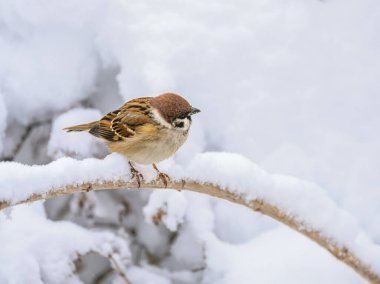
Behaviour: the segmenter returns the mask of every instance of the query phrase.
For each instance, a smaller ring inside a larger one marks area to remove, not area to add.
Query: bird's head
[[[184,98],[176,94],[172,93],[165,93],[153,98],[152,98],[150,102],[153,109],[152,113],[153,115],[153,119],[158,123],[168,128],[180,130],[186,132],[189,130],[191,123],[191,116],[201,111],[200,110],[191,106]]]

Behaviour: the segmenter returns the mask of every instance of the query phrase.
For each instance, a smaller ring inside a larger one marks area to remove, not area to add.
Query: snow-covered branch
[[[335,204],[322,189],[315,185],[289,176],[269,174],[250,161],[240,155],[221,153],[205,153],[195,157],[185,170],[175,165],[166,172],[173,178],[168,185],[169,189],[186,190],[201,193],[227,200],[260,212],[277,220],[308,237],[322,246],[337,258],[344,262],[372,283],[380,283],[380,247],[376,245],[361,231],[354,218]],[[31,202],[84,191],[112,189],[133,189],[138,190],[136,182],[130,179],[129,168],[128,164],[124,158],[115,154],[111,154],[103,160],[87,159],[80,161],[69,158],[63,158],[44,166],[27,166],[16,163],[6,162],[0,164],[0,210],[18,204]],[[154,172],[147,169],[141,169],[146,179],[141,185],[142,188],[164,188],[163,184],[155,178]]]

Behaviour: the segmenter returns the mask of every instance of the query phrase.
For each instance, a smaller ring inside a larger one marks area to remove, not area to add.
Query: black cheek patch
[[[176,128],[183,128],[184,126],[184,122],[176,122],[175,125]]]

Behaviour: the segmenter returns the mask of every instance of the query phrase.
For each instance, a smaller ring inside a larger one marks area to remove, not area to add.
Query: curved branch
[[[260,199],[254,199],[248,200],[247,197],[241,196],[231,192],[227,189],[222,189],[220,186],[209,183],[202,183],[192,180],[184,180],[180,181],[173,181],[169,182],[167,188],[170,189],[191,191],[217,197],[250,208],[251,210],[260,212],[284,224],[309,238],[327,250],[338,259],[345,263],[366,279],[372,283],[380,283],[380,275],[376,274],[371,268],[366,265],[351,251],[348,248],[336,245],[338,241],[325,236],[317,230],[309,229],[307,225],[297,220],[276,206]],[[101,180],[94,182],[90,182],[79,184],[74,183],[63,186],[50,189],[46,194],[35,194],[26,199],[13,204],[6,202],[0,202],[0,210],[18,204],[29,203],[34,201],[50,199],[56,197],[81,192],[95,190],[132,189],[138,190],[138,185],[130,180],[118,179],[120,180]],[[151,189],[158,188],[165,188],[163,183],[156,181],[144,182],[141,183],[141,188],[147,188]]]

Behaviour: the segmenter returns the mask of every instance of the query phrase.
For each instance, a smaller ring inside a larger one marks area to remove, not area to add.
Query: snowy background
[[[295,176],[317,184],[342,208],[354,216],[357,223],[374,241],[380,244],[380,192],[379,188],[380,160],[380,79],[380,2],[375,0],[308,0],[164,1],[88,0],[77,1],[15,0],[0,0],[0,155],[2,161],[14,161],[26,164],[45,164],[63,156],[103,158],[107,153],[105,147],[89,135],[62,133],[61,127],[96,119],[130,99],[142,96],[154,96],[167,91],[180,93],[202,112],[195,117],[189,140],[172,160],[161,163],[186,166],[198,152],[217,151],[240,153],[267,171]],[[363,283],[359,276],[307,239],[265,217],[235,205],[196,194],[142,190],[138,192],[119,191],[82,194],[16,208],[0,213],[0,263],[0,283],[111,283],[123,283],[106,258],[111,250],[124,263],[128,263],[127,276],[134,283]]]

